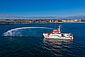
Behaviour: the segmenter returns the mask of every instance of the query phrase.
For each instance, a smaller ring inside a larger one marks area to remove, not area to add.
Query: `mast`
[[[60,29],[61,26],[59,24],[58,32],[59,30],[59,34],[61,32]]]

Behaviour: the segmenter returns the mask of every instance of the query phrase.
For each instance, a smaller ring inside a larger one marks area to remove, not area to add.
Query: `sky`
[[[85,15],[85,0],[0,0],[0,15],[5,15],[20,16],[66,16],[81,15]]]

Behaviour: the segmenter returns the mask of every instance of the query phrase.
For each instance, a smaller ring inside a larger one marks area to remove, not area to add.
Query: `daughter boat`
[[[43,35],[45,38],[49,38],[58,39],[68,39],[73,40],[73,35],[70,33],[61,33],[60,28],[62,26],[59,26],[59,28],[52,31],[54,32],[50,33],[43,33]]]

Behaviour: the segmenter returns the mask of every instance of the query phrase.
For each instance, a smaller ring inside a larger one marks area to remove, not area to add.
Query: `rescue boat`
[[[73,35],[70,33],[61,33],[60,28],[62,26],[59,26],[59,28],[52,31],[54,32],[50,33],[43,33],[43,36],[46,38],[52,39],[50,38],[57,39],[68,39],[73,40]]]

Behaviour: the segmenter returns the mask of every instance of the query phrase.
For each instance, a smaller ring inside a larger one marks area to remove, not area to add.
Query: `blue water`
[[[61,24],[37,24],[33,25],[35,24],[29,25],[18,24],[14,25],[0,25],[0,57],[85,57],[85,34],[84,36],[85,32],[85,23],[65,23]],[[74,40],[61,40],[55,39],[57,40],[51,39],[44,39],[43,35],[42,35],[45,31],[45,33],[47,32],[51,33],[49,32],[53,32],[51,31],[59,26],[57,25],[62,25],[61,31],[66,33],[67,32],[71,32],[73,35],[74,36]],[[20,29],[16,30],[16,28],[22,28],[24,29]],[[31,27],[29,28],[25,28],[25,29],[22,27]],[[10,32],[7,35],[7,33],[9,30]],[[33,28],[33,27],[37,27],[38,28]],[[46,28],[41,28],[44,27]],[[10,31],[11,30],[13,31]]]

